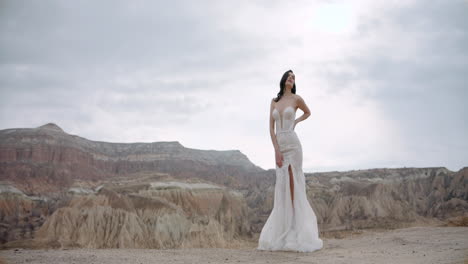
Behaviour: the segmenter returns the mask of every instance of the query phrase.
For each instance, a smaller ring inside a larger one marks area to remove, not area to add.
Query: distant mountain
[[[246,184],[242,181],[251,181],[250,176],[263,171],[260,167],[256,166],[243,154],[237,150],[222,151],[193,149],[184,147],[178,142],[128,143],[113,143],[93,141],[77,136],[68,134],[55,124],[51,123],[35,128],[21,128],[0,130],[0,180],[6,180],[13,183],[24,192],[33,195],[49,194],[70,187],[76,179],[92,181],[103,180],[137,173],[152,172],[169,173],[172,177],[184,179],[194,177],[232,186],[240,186]]]

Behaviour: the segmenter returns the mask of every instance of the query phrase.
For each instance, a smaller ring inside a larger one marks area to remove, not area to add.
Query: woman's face
[[[285,86],[292,88],[294,84],[295,80],[295,76],[294,73],[290,72],[289,71],[289,75],[285,83]]]

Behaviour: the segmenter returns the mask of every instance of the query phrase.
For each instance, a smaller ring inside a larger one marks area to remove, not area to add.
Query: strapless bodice
[[[277,134],[292,131],[294,131],[295,113],[296,115],[295,109],[291,106],[287,106],[283,111],[283,113],[280,113],[275,107],[272,113],[276,126],[275,126]]]

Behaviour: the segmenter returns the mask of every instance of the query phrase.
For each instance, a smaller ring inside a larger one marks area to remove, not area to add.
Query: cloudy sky
[[[297,93],[303,97],[313,114],[306,121],[298,124],[296,130],[303,146],[305,172],[391,167],[424,167],[443,166],[456,171],[468,164],[468,0],[341,1],[213,0],[189,1],[2,1],[0,6],[0,129],[39,126],[49,122],[55,123],[67,132],[92,140],[112,142],[138,142],[177,141],[189,148],[224,150],[238,149],[263,169],[274,168],[274,153],[268,129],[270,99],[278,93],[280,76],[289,68],[296,73]],[[299,109],[296,118],[303,113]]]

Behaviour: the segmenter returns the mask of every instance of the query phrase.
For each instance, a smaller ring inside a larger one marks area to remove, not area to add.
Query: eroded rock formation
[[[251,235],[247,220],[247,207],[244,199],[241,195],[217,186],[203,183],[157,182],[158,183],[140,184],[138,188],[120,188],[114,189],[102,188],[94,194],[78,195],[73,198],[68,206],[57,209],[37,232],[35,242],[40,246],[59,247],[68,247],[72,246],[98,248],[167,248],[190,247],[224,247],[238,243]]]

